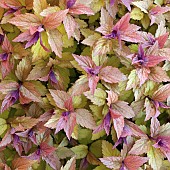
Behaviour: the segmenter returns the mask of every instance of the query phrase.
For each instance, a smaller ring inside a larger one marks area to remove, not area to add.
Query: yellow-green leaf
[[[101,106],[105,104],[106,97],[106,93],[103,89],[99,88],[98,87],[95,91],[94,96],[93,93],[92,95],[90,91],[84,92],[84,94],[87,98],[91,100],[92,103],[96,105]]]
[[[7,124],[5,119],[0,118],[0,135],[1,135],[5,132],[7,128]]]
[[[138,8],[133,8],[133,10],[131,12],[131,18],[135,20],[141,20],[142,19],[144,15],[142,11]]]
[[[87,155],[88,151],[88,147],[85,145],[78,145],[76,146],[71,148],[72,151],[76,154],[76,158],[78,159],[82,159],[83,158]]]

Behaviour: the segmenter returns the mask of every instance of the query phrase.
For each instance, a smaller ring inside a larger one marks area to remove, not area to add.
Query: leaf
[[[89,90],[88,81],[87,76],[83,75],[84,76],[80,76],[80,78],[76,80],[76,81],[73,85],[69,90],[69,92],[73,95],[71,96],[76,95],[74,96],[79,95],[83,94],[83,92],[85,92]]]
[[[153,1],[147,0],[142,0],[144,1],[139,1],[133,2],[131,3],[141,9],[141,11],[146,12],[144,13],[148,13],[148,8],[151,6],[152,2]]]
[[[99,75],[100,79],[104,80],[105,82],[112,83],[118,83],[118,82],[126,80],[126,76],[122,73],[120,72],[118,68],[116,68],[109,66],[105,66],[107,67],[102,68],[100,71]]]
[[[34,84],[29,82],[25,82],[25,84],[24,82],[20,88],[19,97],[19,99],[21,104],[31,103],[30,102],[32,101],[37,102],[41,102],[41,95],[37,89],[36,88]]]
[[[7,132],[3,138],[1,142],[0,140],[0,148],[5,147],[9,144],[11,143],[12,139],[12,134],[11,136],[10,131],[7,131]]]
[[[157,136],[159,133],[160,127],[160,123],[158,119],[154,117],[151,119],[150,131],[151,135],[151,137]]]
[[[67,33],[69,39],[70,39],[72,35],[73,35],[76,28],[76,23],[74,19],[71,15],[67,15],[63,21],[64,26]]]
[[[109,106],[113,103],[117,102],[118,100],[118,96],[115,92],[111,91],[106,91],[108,94],[108,98],[106,98],[107,100],[107,105]]]
[[[51,30],[55,29],[59,26],[66,16],[68,12],[68,9],[64,10],[61,10],[57,12],[50,14],[44,18],[43,18],[42,22],[46,29]]]
[[[33,9],[36,15],[40,15],[40,14],[43,10],[47,8],[47,4],[46,0],[34,0],[33,3]]]
[[[145,108],[146,112],[146,116],[145,121],[149,120],[150,118],[155,116],[156,112],[156,109],[153,103],[147,98],[145,100],[145,104],[144,105],[146,109]]]
[[[48,30],[47,35],[48,33],[48,41],[53,52],[55,52],[55,54],[61,58],[62,58],[62,47],[63,45],[62,40],[62,36],[60,32],[56,29],[54,30]]]
[[[157,66],[156,66],[152,68],[151,69],[151,73],[150,71],[149,79],[156,82],[165,82],[170,81],[170,77],[167,75],[166,71],[164,71],[161,67]]]
[[[129,169],[127,170],[136,170],[141,166],[148,161],[148,158],[147,157],[143,157],[137,156],[128,155],[124,160],[124,162],[125,166]]]
[[[55,102],[55,103],[57,106],[58,107],[62,109],[66,108],[65,107],[65,102],[69,100],[67,99],[70,99],[70,95],[64,91],[56,90],[49,90]]]
[[[133,8],[131,12],[131,18],[135,20],[141,20],[144,16],[143,12],[138,8]]]
[[[14,104],[18,99],[19,98],[18,89],[14,91],[12,91],[6,95],[1,105],[1,114],[3,112]]]
[[[35,161],[20,157],[15,159],[12,161],[13,168],[19,170],[24,170],[30,168],[35,162]]]
[[[126,120],[125,119],[125,124],[129,127],[132,132],[133,135],[137,137],[145,137],[146,139],[147,136],[137,125],[130,121]]]
[[[125,125],[124,121],[124,117],[118,112],[116,111],[118,110],[110,109],[110,112],[113,120],[114,128],[116,132],[117,136],[117,140],[118,139],[120,138],[122,133],[123,133],[124,125]]]
[[[73,5],[70,9],[69,7],[69,13],[79,15],[81,14],[94,15],[94,12],[88,7],[83,4],[75,3],[77,4]]]
[[[167,84],[161,87],[155,92],[154,93],[152,97],[152,99],[157,101],[162,102],[166,100],[170,94],[170,84]]]
[[[75,156],[73,157],[69,160],[67,162],[64,167],[62,165],[61,170],[76,170],[76,157]]]
[[[127,83],[126,90],[130,90],[132,88],[138,87],[137,86],[139,83],[139,79],[137,75],[136,70],[135,69],[131,71],[128,77],[128,82]]]
[[[22,29],[28,30],[30,27],[38,26],[40,25],[40,21],[39,19],[36,15],[29,13],[25,13],[27,14],[21,14],[16,16],[9,20],[9,24],[10,23],[16,26],[21,28]]]
[[[56,128],[57,124],[58,120],[59,122],[60,115],[54,114],[56,115],[52,115],[50,119],[44,124],[44,126],[52,129]],[[61,129],[63,128],[62,126]]]
[[[89,46],[93,46],[96,41],[101,37],[98,33],[94,33],[94,35],[90,35],[81,42],[81,43],[86,45]]]
[[[2,46],[3,51],[7,52],[8,53],[12,52],[13,47],[12,46],[6,35],[5,35]]]
[[[126,118],[131,118],[135,116],[134,112],[130,106],[129,106],[127,102],[121,101],[119,101],[113,104],[112,105],[112,109],[116,110],[118,112],[123,116]]]
[[[65,147],[58,147],[56,151],[57,155],[60,159],[65,159],[65,158],[73,156],[74,154],[69,148]]]
[[[119,156],[120,154],[120,152],[116,149],[117,148],[113,149],[113,145],[107,141],[105,140],[103,140],[102,143],[102,151],[103,157],[104,157]]]
[[[106,157],[104,158],[100,158],[100,161],[107,167],[111,169],[119,169],[121,167],[121,163],[122,159],[121,157]]]
[[[160,127],[159,134],[160,135],[165,136],[169,136],[170,134],[170,123],[166,123],[168,124],[164,124]]]
[[[93,93],[94,95],[95,89],[96,91],[97,84],[99,80],[99,78],[100,77],[91,75],[87,77],[89,78],[88,79],[89,83],[88,84],[92,95]]]
[[[33,53],[32,57],[32,61],[34,62],[39,60],[42,59],[46,59],[48,57],[49,53],[50,52],[43,50],[45,49],[41,46],[40,42],[40,38],[39,38],[36,44],[32,46],[31,51]],[[48,37],[46,32],[41,32],[41,38],[44,46],[49,49],[50,47],[48,41]]]
[[[141,23],[144,28],[147,29],[149,27],[150,23],[150,19],[147,14],[144,14],[143,18],[141,19]]]
[[[0,135],[2,135],[7,129],[7,124],[5,119],[0,118]]]
[[[141,67],[143,68],[139,68],[136,70],[137,72],[138,77],[140,81],[140,86],[144,84],[147,80],[150,72],[149,68]]]
[[[108,34],[112,31],[113,25],[113,19],[109,14],[103,7],[101,10],[101,14],[100,21],[101,27],[97,28],[96,31],[97,31],[103,34],[103,35],[107,35]]]
[[[163,159],[162,161],[163,157],[162,154],[159,149],[155,148],[150,144],[150,147],[147,153],[147,155],[149,159],[149,166],[150,164],[153,169],[154,170],[160,170],[160,169],[162,165],[162,163]]]
[[[17,71],[16,69],[15,73],[17,77],[20,81],[25,81],[31,70],[31,63],[29,59],[27,58],[23,58],[19,63],[17,66]]]
[[[77,124],[82,125],[80,126],[88,128],[90,129],[94,129],[96,126],[95,122],[92,115],[88,110],[84,109],[76,109],[76,120]]]
[[[73,56],[80,66],[81,67],[84,69],[86,69],[88,66],[88,68],[92,68],[96,65],[95,64],[90,57],[86,56],[80,56],[73,54]]]
[[[103,89],[99,88],[97,88],[94,93],[94,96],[93,93],[92,95],[90,91],[84,92],[84,95],[89,99],[90,99],[92,103],[98,106],[101,106],[105,104],[106,94],[106,93]]]
[[[86,157],[86,156],[88,152],[88,147],[85,145],[78,145],[76,146],[71,148],[71,149],[76,155],[76,159],[81,159],[85,157]]]
[[[90,142],[91,144],[92,132],[90,129],[84,129],[79,127],[78,130],[78,140],[80,144],[88,145]]]
[[[110,40],[103,37],[99,38],[94,44],[93,47],[93,51],[92,52],[94,56],[105,55],[107,53],[112,51],[113,45],[112,41],[110,41]]]
[[[89,150],[96,158],[98,158],[102,157],[102,140],[99,139],[95,141],[90,145]]]
[[[2,81],[0,84],[0,90],[2,94],[8,94],[9,92],[17,90],[19,85],[17,82],[9,80],[4,80],[6,81]]]
[[[147,153],[148,146],[147,142],[148,144],[148,139],[146,138],[142,138],[138,140],[137,140],[129,152],[129,154],[138,155],[140,155],[144,153]]]
[[[23,116],[22,117],[18,117],[11,122],[11,126],[17,130],[17,128],[21,129],[20,128],[23,130],[30,129],[34,126],[39,122],[39,120],[31,117],[27,117]]]

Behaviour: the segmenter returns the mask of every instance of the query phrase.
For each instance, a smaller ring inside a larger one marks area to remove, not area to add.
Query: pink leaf
[[[147,65],[149,67],[153,67],[160,63],[161,62],[167,59],[166,57],[162,56],[157,56],[149,55],[147,56],[148,60]]]
[[[118,22],[117,22],[113,28],[114,29],[120,30],[121,31],[125,31],[129,26],[130,17],[130,13],[125,14]]]
[[[146,138],[142,138],[138,140],[137,140],[129,152],[129,154],[140,155],[144,153],[147,153],[148,148],[147,141],[148,143],[148,139]]]
[[[2,48],[4,52],[8,53],[12,52],[13,47],[12,46],[6,35],[5,34],[4,40],[2,46]]]
[[[112,104],[112,109],[113,109],[120,113],[123,117],[127,118],[131,118],[135,116],[135,114],[132,108],[129,106],[127,102],[122,101],[118,101]]]
[[[61,58],[62,58],[62,48],[63,44],[62,39],[62,34],[56,29],[54,30],[48,30],[47,35],[48,33],[48,42],[53,52],[55,52],[55,54]]]
[[[67,33],[69,40],[74,33],[76,28],[76,23],[74,19],[71,15],[67,15],[63,21],[64,26]]]
[[[133,0],[122,0],[122,3],[126,6],[129,11],[131,11],[131,9],[130,5]]]
[[[95,90],[97,86],[98,80],[99,82],[99,77],[97,76],[88,76],[88,78],[89,84],[88,82],[89,86],[90,89],[92,95],[93,93],[94,95]]]
[[[6,147],[7,145],[11,143],[12,139],[12,134],[11,136],[10,131],[7,131],[7,132],[3,138],[0,142],[0,148]]]
[[[120,157],[106,157],[104,158],[99,158],[102,163],[108,168],[113,169],[119,169],[121,165],[122,158]]]
[[[154,93],[152,97],[153,100],[161,102],[165,101],[168,97],[169,95],[170,97],[170,84],[167,84],[161,87],[155,92]]]
[[[124,159],[124,163],[125,165],[128,169],[129,170],[136,170],[141,166],[148,161],[148,158],[145,157],[135,156],[130,155],[128,156]]]
[[[158,135],[160,128],[160,123],[157,118],[154,118],[154,116],[151,120],[150,130],[151,132],[151,137],[153,137],[157,135]]]
[[[161,83],[162,82],[166,82],[170,81],[170,79],[166,72],[166,71],[163,70],[162,67],[156,66],[150,69],[151,71],[149,75],[149,79],[156,82]]]
[[[59,11],[48,15],[47,17],[43,18],[43,21],[42,22],[46,29],[51,30],[57,28],[59,26],[66,16],[69,10],[67,9],[65,10],[61,10]]]
[[[70,8],[69,9],[69,13],[78,15],[85,14],[90,15],[94,15],[94,12],[88,7],[83,4],[78,4],[78,3],[74,5]]]
[[[112,119],[113,119],[114,128],[116,132],[118,140],[120,138],[123,131],[124,125],[124,117],[118,112],[116,110],[110,109]]]
[[[92,68],[96,65],[95,64],[90,57],[86,56],[81,56],[73,54],[74,59],[75,59],[82,68],[85,69],[88,67],[88,68]]]
[[[144,68],[138,68],[137,71],[138,78],[140,79],[140,85],[144,84],[145,82],[148,78],[150,71],[148,68],[142,67]]]
[[[69,116],[68,120],[65,125],[64,130],[66,134],[66,135],[70,141],[71,135],[72,133],[76,124],[76,113],[72,112]]]
[[[112,83],[117,83],[121,81],[123,81],[127,79],[125,75],[124,74],[120,72],[118,68],[115,68],[111,66],[107,66],[103,68],[101,68],[99,75],[100,79],[104,80],[105,82]]]
[[[35,26],[39,26],[40,24],[40,20],[36,15],[28,13],[24,14],[21,14],[16,16],[9,20],[9,24],[10,23],[19,27],[23,29],[27,29],[26,30],[30,28],[31,27]]]
[[[166,33],[165,34],[160,36],[155,39],[158,40],[159,48],[163,48],[165,43],[166,43],[167,39],[168,39],[169,33],[168,32]]]
[[[77,124],[82,125],[80,126],[88,128],[90,129],[94,129],[96,126],[94,119],[92,115],[88,110],[84,109],[77,109],[76,112],[76,120]]]
[[[64,91],[56,90],[49,90],[57,106],[58,107],[62,109],[66,108],[65,107],[65,103],[70,97],[70,95]]]

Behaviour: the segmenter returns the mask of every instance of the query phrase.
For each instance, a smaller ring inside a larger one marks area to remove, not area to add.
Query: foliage
[[[170,0],[65,0],[0,0],[0,7],[0,113],[0,169],[9,170],[103,170],[111,169],[116,170],[134,170],[145,169],[162,170],[170,168],[170,50]]]

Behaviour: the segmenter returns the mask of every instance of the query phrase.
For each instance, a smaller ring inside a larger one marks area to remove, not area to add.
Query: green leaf
[[[85,145],[78,145],[76,146],[71,148],[71,149],[76,155],[76,159],[81,159],[85,157],[86,157],[86,156],[88,152],[88,147]]]
[[[103,130],[97,133],[93,134],[92,135],[92,140],[96,140],[104,136],[105,135],[106,135],[105,131]]]
[[[159,149],[153,147],[151,143],[150,142],[150,146],[149,149],[147,153],[147,155],[149,158],[149,166],[150,164],[153,169],[154,170],[160,170],[160,169],[162,165],[163,158],[162,154]]]
[[[150,23],[150,19],[147,14],[144,14],[144,15],[141,21],[143,27],[146,29],[149,27]]]
[[[113,149],[113,145],[107,141],[103,140],[102,143],[102,151],[103,157],[119,156],[120,156],[120,154],[119,150],[115,149],[117,148]]]
[[[139,8],[133,8],[131,12],[131,18],[135,20],[141,20],[143,18],[144,14]]]
[[[88,129],[84,129],[80,128],[78,130],[78,139],[79,143],[86,145],[90,143],[91,142],[92,132],[92,131]]]
[[[90,108],[94,116],[98,119],[102,119],[103,115],[102,114],[103,106],[99,106],[101,107],[94,105],[89,105]]]
[[[7,128],[7,124],[5,119],[0,118],[0,135],[1,135],[5,132]]]
[[[73,96],[73,98],[72,99],[74,108],[84,108],[87,103],[87,100],[85,96],[81,95],[77,96]]]
[[[56,151],[57,154],[60,159],[66,159],[64,158],[70,157],[74,155],[74,152],[69,149],[70,148],[64,147],[58,147]]]
[[[105,166],[105,165],[102,165],[98,166],[94,169],[92,170],[108,170],[110,169]]]
[[[98,140],[94,142],[93,142],[90,147],[89,150],[98,158],[102,157],[102,140]]]
[[[92,103],[98,106],[101,106],[105,104],[106,97],[106,93],[103,89],[99,88],[98,87],[95,91],[94,96],[93,93],[92,95],[90,91],[84,92],[84,95],[89,99],[90,99]]]
[[[31,50],[32,54],[33,52],[32,59],[33,62],[38,61],[38,60],[43,58],[43,59],[47,58],[50,53],[44,50],[42,46],[40,44],[40,39],[39,39],[36,44],[32,46]],[[49,46],[47,34],[44,32],[41,33],[43,44],[46,48],[50,49],[50,46]]]
[[[139,83],[139,79],[137,75],[136,70],[135,69],[131,71],[128,77],[128,80],[126,90],[130,90],[131,88],[135,88],[138,84]]]
[[[66,34],[62,36],[63,43],[63,47],[66,48],[74,46],[74,39],[72,38],[68,39],[68,38],[67,34]]]

